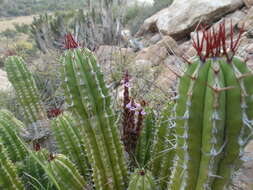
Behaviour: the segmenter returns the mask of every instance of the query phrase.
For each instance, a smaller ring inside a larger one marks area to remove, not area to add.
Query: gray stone
[[[189,34],[200,21],[204,21],[209,23],[221,18],[223,16],[230,12],[231,12],[243,6],[243,0],[211,0],[213,1],[205,0],[182,0],[178,1],[174,1],[169,7],[162,10],[157,13],[144,21],[144,23],[141,27],[136,36],[141,36],[148,32],[155,32],[159,31],[164,34],[169,35],[176,39],[180,39],[184,38],[186,34]]]
[[[249,7],[253,6],[253,0],[243,0],[245,5],[247,6],[245,7],[251,8]]]

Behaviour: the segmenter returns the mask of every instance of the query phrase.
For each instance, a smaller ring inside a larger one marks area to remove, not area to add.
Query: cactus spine
[[[227,50],[226,43],[225,23],[222,23],[218,31],[203,31],[203,36],[201,41],[197,35],[197,42],[194,41],[194,46],[198,52],[199,58],[188,66],[186,73],[181,77],[179,87],[179,96],[176,108],[176,124],[175,131],[177,140],[176,145],[176,152],[169,190],[187,189],[198,190],[208,189],[217,190],[224,190],[229,188],[229,183],[233,173],[237,168],[243,153],[243,149],[249,139],[245,137],[245,132],[248,128],[252,119],[252,114],[249,114],[248,108],[252,108],[253,101],[250,97],[252,94],[249,84],[253,76],[246,67],[246,63],[235,57],[234,56],[242,31],[240,31],[238,39],[234,41],[232,31],[231,34],[230,51]],[[207,50],[203,52],[204,42]]]
[[[128,190],[156,190],[157,188],[155,184],[154,180],[151,174],[151,172],[139,169],[135,171],[131,176],[129,185]]]
[[[110,98],[107,87],[105,85],[102,74],[100,71],[95,58],[89,50],[79,48],[67,50],[61,60],[62,64],[64,65],[63,72],[64,87],[66,94],[66,99],[73,111],[79,116],[80,124],[84,131],[85,137],[85,146],[87,150],[87,156],[93,170],[93,178],[97,189],[109,190],[110,189],[121,190],[126,186],[127,178],[127,171],[123,153],[123,148],[120,139],[118,130],[115,124],[115,118],[110,103]]]

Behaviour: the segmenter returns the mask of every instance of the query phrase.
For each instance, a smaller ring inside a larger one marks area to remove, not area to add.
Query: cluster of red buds
[[[71,33],[69,33],[65,35],[65,39],[64,46],[65,49],[74,49],[80,47],[80,44],[76,41]]]
[[[38,142],[34,142],[33,144],[33,148],[36,152],[42,149],[41,148],[41,147],[39,143]]]
[[[218,29],[216,30],[215,31],[214,27],[211,29],[206,29],[206,28],[200,25],[198,28],[197,34],[197,38],[193,40],[193,46],[196,50],[198,55],[204,63],[206,59],[210,57],[215,57],[226,56],[228,62],[231,62],[232,59],[235,54],[239,44],[239,42],[241,38],[244,31],[243,27],[239,29],[239,33],[237,39],[234,39],[234,31],[232,22],[231,20],[230,27],[230,39],[228,39],[226,31],[226,27],[225,20],[224,21],[220,23]],[[202,37],[200,37],[199,32],[200,30],[202,33]]]
[[[51,109],[47,111],[47,115],[49,119],[52,118],[59,116],[62,112],[63,114],[63,110],[62,110],[58,108],[53,108],[55,109]]]
[[[41,146],[40,143],[36,142],[34,142],[33,145],[33,150],[37,152],[41,150]],[[50,153],[48,157],[48,162],[49,162],[55,159],[56,156],[52,153]]]
[[[123,113],[122,126],[123,124],[123,135],[122,139],[125,147],[126,152],[128,152],[130,156],[131,154],[132,156],[135,151],[136,147],[141,131],[143,127],[143,123],[145,114],[146,114],[143,108],[144,105],[145,107],[145,103],[144,101],[140,104],[136,103],[133,98],[130,97],[129,92],[130,86],[130,82],[129,84],[130,78],[127,70],[124,77],[124,83],[123,81],[124,88]]]

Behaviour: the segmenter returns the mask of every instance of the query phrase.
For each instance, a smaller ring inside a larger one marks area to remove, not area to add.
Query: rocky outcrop
[[[253,6],[253,0],[243,0],[246,6],[246,7],[251,8],[249,7]]]
[[[210,23],[235,10],[244,5],[242,0],[211,0],[213,1],[205,0],[181,0],[179,1],[174,1],[171,6],[162,10],[144,21],[144,23],[141,27],[136,36],[141,36],[148,32],[152,32],[155,33],[159,31],[166,35],[170,35],[172,37],[176,39],[180,39],[185,37],[185,35],[190,33],[193,29],[200,21],[204,21]]]
[[[247,15],[243,18],[241,20],[238,25],[240,29],[241,28],[244,28],[245,31],[247,31],[247,35],[253,37],[253,7],[252,7],[246,11],[247,13]]]
[[[136,61],[141,60],[145,60],[151,62],[152,65],[158,65],[162,63],[169,55],[177,54],[178,56],[179,52],[177,42],[172,38],[169,36],[164,36],[159,42],[155,44],[143,49],[144,50],[139,51],[135,59]]]

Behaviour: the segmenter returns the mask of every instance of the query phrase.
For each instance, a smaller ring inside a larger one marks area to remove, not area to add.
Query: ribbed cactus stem
[[[161,117],[156,128],[154,142],[151,151],[152,158],[151,163],[151,171],[153,175],[159,182],[159,186],[163,189],[166,187],[171,173],[171,168],[173,164],[173,160],[175,153],[175,136],[174,132],[175,128],[175,124],[172,120],[172,109],[173,105],[170,101],[166,106],[161,115]]]
[[[60,116],[52,122],[52,130],[57,142],[57,146],[61,154],[63,154],[69,157],[72,162],[76,165],[82,175],[84,176],[88,174],[88,168],[84,146],[84,141],[83,143],[84,138],[82,138],[82,134],[81,127],[77,125],[69,115],[63,114],[65,115]]]
[[[240,31],[238,40],[233,40],[233,33],[231,27],[231,40],[228,49],[226,41],[225,23],[221,23],[218,31],[212,30],[207,31],[203,29],[203,37],[194,42],[194,46],[198,52],[199,58],[189,65],[185,73],[180,79],[178,97],[176,108],[176,124],[175,129],[176,139],[176,155],[174,161],[171,179],[168,190],[201,190],[205,189],[220,190],[224,190],[228,189],[232,178],[232,174],[236,171],[241,163],[243,152],[245,146],[252,136],[252,112],[253,102],[252,95],[253,91],[251,87],[253,79],[253,75],[247,67],[246,63],[234,56],[242,31]]]
[[[26,189],[41,188],[41,184],[46,185],[48,186],[50,183],[51,187],[52,185],[46,175],[45,171],[41,165],[39,164],[37,160],[39,160],[41,163],[46,164],[48,163],[49,152],[45,149],[38,149],[40,150],[29,152],[29,153],[25,159],[19,164],[18,171],[21,177]]]
[[[151,172],[140,169],[138,169],[131,175],[130,180],[129,186],[127,190],[154,190],[158,189],[157,186],[156,186],[153,178]]]
[[[58,155],[54,155],[54,156],[50,162],[48,164],[48,169],[53,175],[57,180],[59,183],[59,188],[62,190],[70,190],[68,189],[82,190],[86,189],[87,184],[83,177],[78,171],[78,170],[72,162],[65,156],[61,154],[56,154]]]
[[[25,121],[27,125],[27,130],[31,133],[27,136],[25,138],[35,143],[39,143],[43,147],[47,147],[51,151],[55,150],[52,143],[53,138],[50,136],[50,123],[47,117],[47,113],[40,98],[40,96],[32,74],[28,69],[25,63],[21,57],[15,56],[11,56],[6,59],[5,66],[8,76],[8,78],[12,84],[14,88],[17,95],[19,101],[24,111]]]
[[[20,103],[24,110],[25,117],[27,124],[31,124],[37,121],[38,120],[42,120],[46,118],[47,118],[46,112],[42,104],[37,87],[36,86],[34,79],[31,72],[28,69],[22,58],[21,58],[17,56],[12,56],[8,57],[5,63],[5,68],[7,72],[9,81],[11,82],[14,88]]]
[[[64,86],[66,94],[66,99],[69,105],[77,115],[81,126],[83,128],[85,136],[85,146],[87,150],[87,156],[92,166],[94,181],[97,189],[105,189],[103,190],[112,189],[119,190],[124,189],[127,181],[127,172],[122,145],[120,141],[119,132],[115,124],[115,118],[110,103],[110,98],[108,90],[104,82],[102,73],[100,71],[95,58],[89,50],[85,49],[72,49],[65,52],[65,54],[61,59],[64,66],[62,75],[64,80]]]
[[[139,132],[137,141],[137,145],[135,153],[136,159],[138,163],[137,164],[141,167],[145,167],[148,163],[150,161],[151,155],[151,149],[154,138],[155,129],[155,113],[151,110],[146,110],[147,114],[142,125],[143,125],[142,130]],[[139,115],[142,117],[144,116],[140,113],[142,111],[140,110],[138,114]]]
[[[9,111],[5,110],[0,110],[0,137],[2,140],[8,152],[9,158],[13,161],[18,161],[22,160],[26,156],[27,152],[22,141],[19,136],[20,133],[24,133],[25,131],[23,123],[16,119]]]
[[[0,189],[6,189],[20,190],[24,190],[24,186],[21,182],[17,174],[17,171],[15,167],[12,162],[8,158],[6,150],[1,142],[0,143]]]
[[[226,145],[223,150],[222,159],[219,164],[218,175],[222,177],[215,180],[213,187],[214,190],[225,189],[229,188],[230,183],[232,178],[232,174],[237,170],[241,163],[241,158],[243,157],[244,149],[246,145],[252,136],[252,124],[253,119],[252,114],[252,110],[249,112],[248,108],[252,108],[253,100],[249,97],[253,95],[249,93],[250,86],[245,86],[245,80],[253,82],[253,77],[252,73],[248,72],[246,76],[243,75],[243,67],[247,72],[245,63],[236,58],[235,57],[230,65],[224,64],[224,72],[227,80],[225,80],[226,84],[227,85],[235,87],[229,91],[231,92],[226,94],[226,102],[233,102],[233,104],[227,104],[226,107],[227,113],[226,111],[226,116],[225,141]]]

